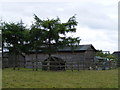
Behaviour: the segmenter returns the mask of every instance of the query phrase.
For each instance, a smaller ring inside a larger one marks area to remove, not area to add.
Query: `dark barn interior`
[[[61,70],[65,70],[65,61],[63,59],[56,57],[52,57],[54,56],[50,57],[46,59],[42,62],[42,70],[46,70],[45,71],[49,70],[56,71]]]

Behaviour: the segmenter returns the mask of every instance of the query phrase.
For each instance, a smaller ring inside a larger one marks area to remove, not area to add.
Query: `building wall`
[[[82,69],[83,67],[83,62],[85,57],[84,56],[84,52],[73,52],[75,53],[67,52],[61,53],[63,52],[56,54],[53,56],[61,57],[64,61],[65,59],[66,63],[67,69],[72,69],[70,68],[78,69]]]
[[[24,67],[24,63],[25,59],[24,57],[20,55],[16,55],[16,57],[14,54],[4,53],[3,52],[2,63],[3,68],[12,67],[18,67],[16,66],[20,67]]]
[[[94,53],[96,52],[89,50],[91,51],[81,52],[73,52],[75,53],[67,52],[61,52],[53,54],[51,55],[57,57],[58,57],[64,60],[65,62],[66,60],[66,68],[69,69],[73,68],[74,69],[89,69],[90,66],[93,65],[94,59]],[[32,68],[34,64],[34,68],[36,64],[35,62],[36,60],[36,55],[34,54],[29,54],[31,55],[26,55],[26,67],[28,68]],[[48,55],[47,54],[39,53],[37,57],[38,57],[38,61],[37,65],[38,63],[38,68],[42,68],[42,63],[41,62],[48,58]],[[34,61],[34,63],[30,62],[33,61]]]
[[[117,60],[117,62],[116,62],[118,67],[120,67],[120,51],[116,52],[114,52],[114,54]]]
[[[85,53],[85,57],[84,68],[89,69],[90,67],[94,67],[94,62],[95,52],[92,50],[87,50]]]
[[[8,53],[4,53],[2,56],[2,68],[4,68],[9,67],[8,61],[9,63],[8,57]]]
[[[84,69],[88,69],[94,64],[94,60],[95,52],[94,50],[88,50],[86,51],[70,53],[72,52],[61,52],[52,54],[52,56],[58,57],[64,60],[65,62],[66,60],[66,69],[76,69],[80,70]],[[25,55],[25,58],[20,55],[17,55],[17,60],[18,61],[14,62],[15,60],[13,59],[15,59],[14,55],[8,55],[8,58],[3,58],[6,59],[2,61],[6,61],[8,60],[7,64],[9,67],[13,67],[15,62],[16,64],[16,66],[23,67],[25,66],[27,68],[32,68],[34,67],[35,69],[37,64],[37,68],[42,68],[42,62],[46,59],[48,58],[48,54],[39,53],[37,57],[38,59],[36,63],[36,55],[34,54]],[[5,62],[4,62],[2,63],[7,63]],[[18,63],[19,62],[21,63]]]
[[[120,60],[120,52],[116,52],[113,54],[117,57],[116,58]]]
[[[30,54],[25,56],[26,64],[27,69],[28,68],[32,68],[34,66],[35,68],[36,64],[36,55],[34,54]],[[48,55],[47,54],[39,53],[37,56],[38,61],[37,59],[38,63],[37,61],[38,67],[38,68],[42,68],[42,60],[43,62],[46,58],[47,60]]]

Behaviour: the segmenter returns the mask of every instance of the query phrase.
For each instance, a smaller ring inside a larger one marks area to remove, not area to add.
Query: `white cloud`
[[[22,18],[23,22],[29,25],[30,25],[33,20],[33,14],[34,14],[38,15],[41,19],[52,18],[56,18],[58,15],[62,21],[65,22],[69,19],[72,15],[77,14],[77,20],[79,23],[77,28],[78,30],[75,36],[80,36],[81,40],[82,38],[81,44],[92,44],[98,49],[108,50],[112,51],[112,52],[117,50],[118,42],[117,38],[118,36],[118,30],[117,32],[118,26],[118,20],[117,22],[118,14],[118,9],[117,11],[118,5],[118,0],[76,0],[10,0],[2,0],[0,6],[1,6],[0,10],[0,14],[3,19],[4,20],[9,22],[13,21],[14,22],[18,21]]]
[[[80,31],[79,29],[75,35],[76,36],[80,36],[82,40],[81,39],[81,44],[92,44],[96,47],[94,48],[101,50],[99,49],[106,51],[106,50],[109,51],[114,52],[112,51],[117,51],[118,49],[118,33],[113,31],[103,30],[98,29],[96,30],[97,29],[84,28],[84,27],[80,29]]]
[[[60,11],[64,11],[64,8],[58,8],[55,10]]]

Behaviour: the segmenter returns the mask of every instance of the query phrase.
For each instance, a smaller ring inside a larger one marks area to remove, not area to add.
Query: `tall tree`
[[[26,30],[26,27],[24,26],[23,25],[22,21],[18,23],[4,23],[2,30],[2,32],[3,42],[4,46],[8,48],[10,53],[11,53],[15,56],[14,61],[14,70],[18,63],[17,60],[17,54],[21,53],[23,49],[22,50],[24,43],[25,45],[25,40],[24,42],[25,38],[26,35],[24,35]]]
[[[76,30],[75,26],[77,25],[76,18],[77,17],[73,16],[65,23],[61,23],[60,19],[59,18],[53,19],[49,20],[51,19],[43,20],[39,19],[35,14],[34,16],[36,17],[34,17],[36,25],[41,28],[41,31],[44,32],[43,35],[44,41],[43,39],[43,44],[46,48],[45,49],[46,53],[47,51],[50,57],[51,55],[51,53],[56,51],[62,46],[71,45],[69,44],[73,45],[77,42],[81,41],[80,40],[78,37],[76,38],[71,37],[67,38],[66,35],[67,33],[72,32],[76,32]]]
[[[41,27],[40,23],[36,22],[31,25],[30,35],[30,39],[29,37],[30,41],[29,39],[30,43],[29,45],[32,47],[28,49],[31,50],[35,50],[36,60],[34,60],[32,61],[33,65],[33,71],[34,69],[34,62],[36,65],[36,72],[38,69],[38,51],[41,50],[41,45],[42,47],[44,36],[43,38],[44,33],[41,28]]]
[[[42,32],[43,33],[39,36],[43,35],[42,36],[43,39],[41,41],[43,42],[41,42],[44,47],[44,50],[43,51],[47,53],[48,53],[50,59],[52,53],[57,52],[59,48],[61,48],[65,46],[69,46],[67,45],[71,46],[75,45],[75,44],[80,42],[80,40],[77,36],[77,38],[69,37],[70,38],[66,37],[67,33],[72,32],[70,33],[75,32],[76,32],[76,30],[75,26],[77,26],[76,18],[77,17],[73,16],[65,23],[61,23],[60,19],[59,18],[53,19],[42,20],[38,17],[35,15],[34,14],[35,24],[37,29],[35,30],[40,29],[38,30]],[[49,66],[49,63],[48,64]]]

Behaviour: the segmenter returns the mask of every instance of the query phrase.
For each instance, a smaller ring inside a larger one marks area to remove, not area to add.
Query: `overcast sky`
[[[28,25],[28,26],[32,23],[33,19],[33,14],[36,14],[39,18],[44,19],[51,18],[55,18],[58,16],[61,20],[63,22],[67,22],[68,19],[75,14],[76,14],[77,22],[78,22],[77,31],[73,36],[77,36],[81,38],[82,39],[80,44],[91,44],[97,49],[105,51],[111,51],[111,53],[118,50],[118,1],[120,0],[1,0],[0,3],[0,17],[1,17],[3,21],[12,22],[17,22],[21,20],[22,19],[24,23]]]

